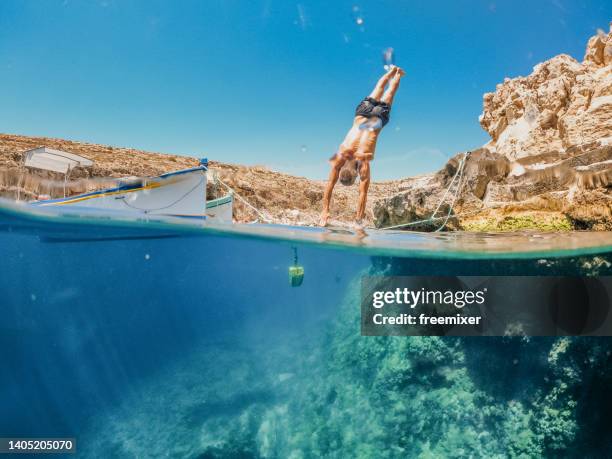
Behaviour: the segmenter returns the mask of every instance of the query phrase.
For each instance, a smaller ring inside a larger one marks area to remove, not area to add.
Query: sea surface
[[[75,437],[78,457],[296,458],[527,457],[612,457],[612,342],[609,338],[361,337],[359,325],[359,288],[362,275],[612,275],[612,234],[604,233],[433,234],[293,228],[268,225],[219,226],[209,223],[118,214],[111,216],[76,210],[34,210],[4,202],[0,203],[0,437]],[[304,268],[303,284],[291,287],[288,269],[295,264]]]

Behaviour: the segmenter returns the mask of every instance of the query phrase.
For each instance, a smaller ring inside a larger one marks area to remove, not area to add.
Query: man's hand
[[[363,218],[359,219],[360,218],[356,219],[354,223],[351,225],[353,229],[357,230],[357,231],[366,229],[365,228],[365,224]]]
[[[324,227],[328,225],[329,217],[329,212],[327,211],[323,211],[320,218],[319,226],[320,226]]]

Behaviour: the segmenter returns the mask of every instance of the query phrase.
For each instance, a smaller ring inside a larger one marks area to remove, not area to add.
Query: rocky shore
[[[436,215],[443,216],[450,212],[447,228],[481,231],[499,231],[520,229],[563,230],[575,229],[612,230],[612,30],[607,34],[602,32],[590,39],[582,63],[567,55],[560,55],[535,66],[532,73],[525,77],[507,78],[492,92],[484,95],[480,124],[492,138],[487,144],[470,152],[457,153],[440,171],[432,174],[371,184],[366,224],[381,227],[409,223],[429,218],[447,194]],[[54,197],[64,195],[64,177],[57,174],[25,169],[21,166],[24,152],[29,149],[44,146],[82,155],[95,161],[93,168],[73,171],[67,184],[68,194],[75,194],[111,186],[113,178],[132,176],[151,176],[196,165],[196,158],[57,139],[0,134],[0,197],[34,199],[42,194]],[[264,167],[235,165],[212,161],[211,168],[220,179],[274,222],[283,224],[314,225],[318,220],[325,183],[273,171]],[[344,225],[353,220],[359,187],[340,187],[336,188],[332,209],[332,225]],[[235,221],[248,222],[257,219],[256,213],[238,200],[235,207]],[[406,227],[415,230],[435,229],[443,220]],[[223,193],[223,187],[210,182],[208,195],[214,197]]]
[[[543,230],[572,229],[612,230],[612,31],[607,34],[600,32],[588,41],[583,61],[579,62],[567,55],[560,55],[535,66],[532,73],[525,77],[507,78],[497,86],[495,91],[484,95],[480,124],[492,138],[486,145],[468,154],[462,174],[463,179],[453,211],[452,227],[470,230],[504,230],[534,228]],[[430,217],[449,186],[466,152],[454,156],[439,172],[413,181],[406,190],[375,203],[373,211],[376,226],[385,226],[404,223]],[[458,181],[451,189],[452,194],[459,189]],[[448,206],[443,206],[439,211],[442,216]],[[433,227],[433,223],[421,228]]]

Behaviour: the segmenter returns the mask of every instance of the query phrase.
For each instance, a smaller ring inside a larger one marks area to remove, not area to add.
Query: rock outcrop
[[[563,152],[573,147],[598,141],[611,136],[612,102],[612,32],[607,35],[600,33],[589,40],[583,63],[578,62],[568,55],[560,55],[537,65],[529,76],[509,79],[498,85],[495,92],[485,94],[483,98],[483,112],[480,118],[480,124],[492,137],[486,148],[514,159],[544,155],[551,152]]]
[[[537,65],[529,76],[506,79],[496,87],[496,92],[484,94],[480,124],[492,137],[488,143],[468,156],[463,174],[463,182],[453,209],[453,225],[467,229],[497,229],[531,227],[553,228],[612,229],[612,24],[609,35],[601,32],[589,40],[583,61],[579,62],[567,55],[560,55]],[[390,198],[379,201],[373,209],[376,226],[384,227],[428,218],[433,214],[450,183],[463,154],[459,154],[450,160],[440,172],[414,181],[414,186]],[[444,208],[458,188],[457,183],[451,189]],[[437,227],[439,220],[425,226]],[[509,220],[516,225],[507,225]]]

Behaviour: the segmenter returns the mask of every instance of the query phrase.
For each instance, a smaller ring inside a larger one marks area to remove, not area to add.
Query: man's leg
[[[372,92],[370,93],[369,97],[378,100],[382,97],[385,87],[389,81],[396,73],[396,68],[394,65],[389,71],[380,78]]]
[[[393,103],[393,99],[399,87],[401,77],[405,74],[399,67],[397,71],[393,76],[389,84],[389,86],[382,96],[381,101],[386,103],[390,105]]]
[[[320,225],[322,226],[326,226],[328,222],[329,218],[329,210],[331,199],[332,194],[335,184],[337,183],[340,171],[347,160],[339,154],[332,160],[332,164],[323,198],[323,208],[321,216]]]
[[[359,172],[360,176],[359,193],[359,199],[357,211],[356,216],[356,223],[361,224],[363,219],[365,215],[365,211],[368,191],[370,183],[370,160],[361,160]]]

